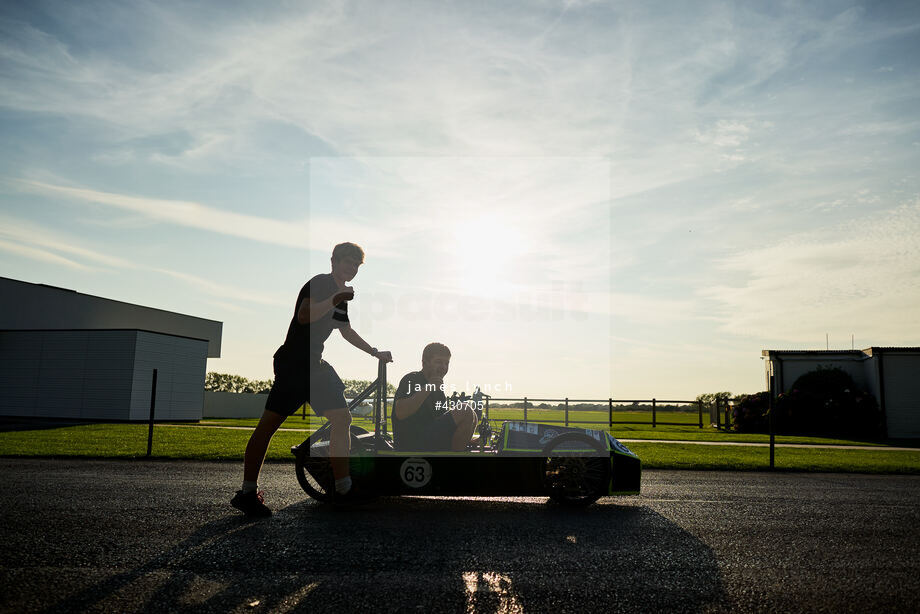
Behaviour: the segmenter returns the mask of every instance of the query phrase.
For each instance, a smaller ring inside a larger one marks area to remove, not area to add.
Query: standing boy
[[[359,267],[364,261],[364,252],[357,244],[343,243],[335,246],[331,257],[332,273],[314,276],[300,291],[285,342],[274,355],[274,383],[268,397],[263,414],[247,445],[244,458],[244,474],[242,488],[230,501],[233,506],[250,516],[270,516],[271,512],[257,488],[258,478],[270,440],[285,419],[294,413],[305,403],[309,403],[315,413],[326,417],[331,424],[330,449],[335,486],[335,498],[346,502],[352,492],[349,471],[350,428],[351,418],[344,396],[344,385],[332,366],[322,359],[324,344],[334,329],[338,329],[344,339],[357,348],[377,358],[392,362],[390,353],[374,349],[351,328],[348,316],[348,302],[354,298],[354,289],[346,284],[356,276]]]

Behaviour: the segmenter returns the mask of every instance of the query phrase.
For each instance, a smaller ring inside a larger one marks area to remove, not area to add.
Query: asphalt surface
[[[361,611],[459,612],[724,611],[920,611],[920,476],[882,476],[646,471],[641,497],[607,498],[584,510],[565,510],[539,499],[471,499],[387,498],[357,509],[335,510],[304,498],[289,464],[266,465],[262,485],[276,513],[270,520],[247,522],[227,503],[240,478],[240,465],[215,463],[0,459],[4,490],[0,505],[0,611],[208,612]]]

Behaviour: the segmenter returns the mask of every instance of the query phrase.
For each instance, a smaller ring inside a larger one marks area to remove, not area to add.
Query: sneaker
[[[241,511],[247,516],[252,517],[268,517],[272,515],[272,511],[264,503],[263,491],[253,491],[245,493],[240,489],[230,501],[232,506]]]

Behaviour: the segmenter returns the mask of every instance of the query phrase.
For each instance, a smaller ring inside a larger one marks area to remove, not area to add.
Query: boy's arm
[[[389,351],[378,351],[364,340],[349,324],[338,328],[343,338],[355,347],[377,358],[382,358],[387,362],[392,362],[392,358]]]
[[[354,289],[346,285],[345,287],[328,298],[320,301],[315,301],[307,296],[302,300],[298,309],[297,316],[298,323],[302,325],[315,322],[321,318],[332,309],[335,305],[344,300],[352,300],[354,297]]]
[[[321,301],[314,301],[308,298],[304,298],[301,303],[297,315],[298,323],[302,325],[315,322],[324,316],[327,312],[333,308],[332,297]]]
[[[431,391],[423,389],[407,397],[394,399],[393,412],[393,416],[401,420],[413,415],[417,412],[430,393]]]

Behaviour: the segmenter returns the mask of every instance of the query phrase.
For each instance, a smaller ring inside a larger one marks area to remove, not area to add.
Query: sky
[[[271,356],[284,338],[299,288],[313,275],[329,272],[332,246],[350,240],[366,250],[349,309],[353,326],[372,346],[393,351],[389,381],[419,367],[422,346],[441,341],[453,350],[446,383],[461,391],[480,384],[495,396],[689,400],[704,392],[748,393],[765,389],[761,350],[920,346],[920,64],[920,5],[913,2],[732,3],[728,2],[314,2],[310,3],[32,2],[0,4],[0,275],[224,322],[221,354],[207,369],[258,379],[271,378]],[[323,355],[345,379],[373,379],[376,362],[333,334]]]

